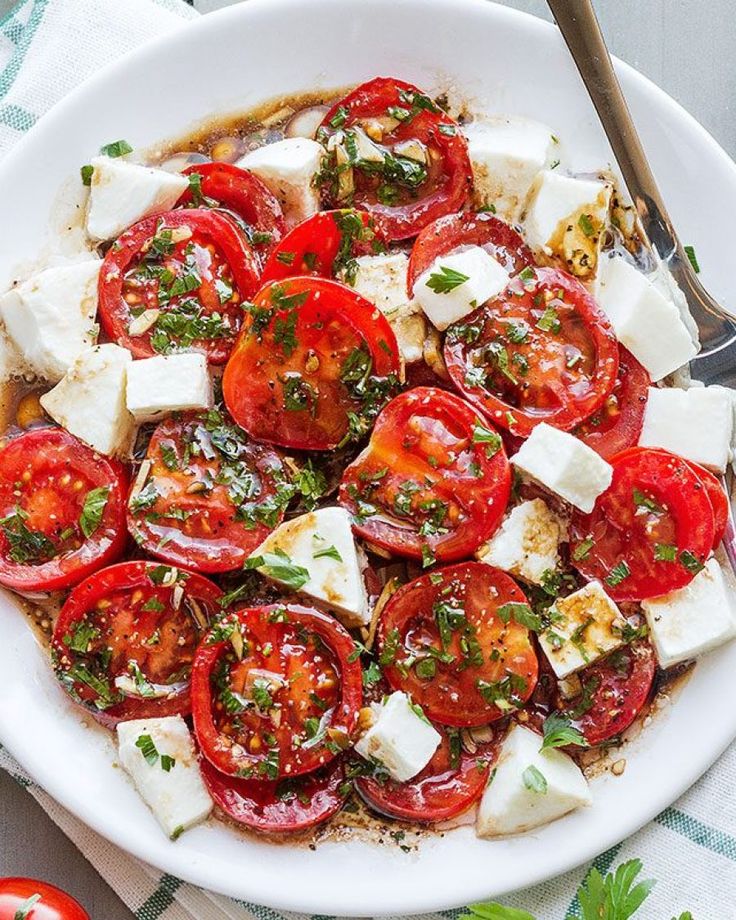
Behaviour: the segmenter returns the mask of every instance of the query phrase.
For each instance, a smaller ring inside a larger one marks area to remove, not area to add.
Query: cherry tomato
[[[538,423],[543,421],[563,430],[570,430],[600,407],[612,389],[618,372],[618,345],[608,319],[578,280],[560,270],[528,267],[512,280],[505,292],[447,330],[445,356],[448,372],[456,387],[495,423],[509,429],[518,436],[527,437]]]
[[[472,174],[466,141],[458,126],[428,97],[413,85],[391,78],[378,77],[356,88],[328,111],[317,134],[317,139],[327,143],[331,169],[325,170],[327,182],[323,193],[332,206],[353,204],[371,213],[388,239],[404,239],[415,235],[430,222],[445,214],[459,211],[466,201],[472,184]]]
[[[699,477],[711,503],[714,517],[714,536],[713,551],[719,546],[724,538],[729,519],[729,499],[717,476],[705,468],[693,462],[685,461],[688,465]]]
[[[377,419],[368,447],[344,471],[338,499],[354,516],[354,529],[361,537],[399,555],[432,560],[450,561],[467,557],[494,533],[504,513],[510,496],[511,473],[500,436],[485,425],[472,407],[455,395],[435,388],[419,387],[398,396],[387,405]]]
[[[248,320],[225,369],[222,388],[225,402],[234,419],[255,439],[295,449],[330,450],[366,433],[371,422],[398,384],[400,361],[395,335],[381,311],[347,287],[334,281],[308,277],[298,277],[265,285],[255,297]]]
[[[127,476],[121,463],[97,454],[61,428],[36,428],[10,441],[0,452],[0,584],[20,592],[53,591],[76,584],[92,572],[117,558],[124,550],[126,539],[124,520]]]
[[[52,650],[57,676],[68,693],[104,724],[112,727],[120,721],[189,713],[191,707],[189,683],[193,659],[200,633],[219,611],[220,588],[196,573],[144,561],[130,561],[112,566],[90,576],[73,590],[61,610],[53,633]]]
[[[575,511],[571,524],[571,558],[576,568],[589,580],[598,579],[605,584],[607,593],[616,601],[637,601],[666,594],[689,583],[701,568],[714,544],[714,517],[711,502],[701,480],[684,460],[664,450],[647,448],[632,448],[612,458],[613,478],[610,486],[598,499],[590,515]]]
[[[222,619],[206,637],[197,651],[192,676],[193,715],[195,731],[202,754],[221,772],[246,779],[273,780],[301,775],[326,764],[351,742],[362,697],[361,667],[355,656],[356,645],[346,630],[333,618],[300,605],[270,605],[237,611]]]
[[[528,629],[515,619],[514,610],[529,607],[525,595],[513,580],[502,571],[478,562],[464,562],[422,576],[403,586],[390,598],[381,615],[378,628],[379,662],[391,687],[409,694],[431,720],[454,726],[479,726],[501,718],[515,708],[520,708],[531,695],[537,682],[538,664]]]
[[[208,209],[183,209],[144,219],[122,234],[107,252],[100,272],[99,287],[100,318],[105,334],[140,358],[192,348],[205,351],[211,364],[223,364],[227,358],[242,321],[243,305],[257,288],[259,268],[257,259],[233,221],[222,212]]]
[[[285,503],[278,490],[279,484],[287,480],[280,456],[269,447],[251,442],[244,433],[216,409],[204,414],[169,417],[158,425],[151,438],[144,463],[149,471],[145,482],[136,481],[128,505],[128,526],[136,542],[151,554],[173,564],[188,566],[204,572],[223,572],[239,567],[283,518]]]
[[[58,888],[46,882],[26,878],[6,877],[0,879],[0,920],[90,920],[89,915],[76,900]]]

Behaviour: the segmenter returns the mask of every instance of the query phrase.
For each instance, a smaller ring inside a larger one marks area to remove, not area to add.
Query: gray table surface
[[[731,155],[736,155],[736,121],[733,117],[731,99],[736,82],[736,27],[733,21],[733,0],[626,0],[597,0],[596,6],[612,51],[654,80],[695,115]],[[95,871],[47,817],[31,797],[0,771],[0,876],[25,875],[45,879],[67,890],[81,901],[94,920],[130,920],[133,916]],[[506,0],[505,4],[550,19],[543,0]],[[230,0],[195,0],[195,6],[204,13],[229,4]],[[11,6],[10,0],[0,0],[0,15]]]

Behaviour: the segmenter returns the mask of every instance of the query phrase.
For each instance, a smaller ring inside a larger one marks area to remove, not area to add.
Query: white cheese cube
[[[719,386],[706,387],[692,387],[686,390],[677,388],[649,388],[643,426],[639,441],[640,446],[663,448],[684,458],[723,473],[729,460],[733,429],[733,406],[731,391]]]
[[[545,572],[557,570],[560,560],[558,551],[560,543],[567,539],[567,526],[565,521],[552,511],[542,499],[536,498],[516,505],[502,522],[500,527],[491,540],[479,548],[476,555],[481,561],[506,571],[519,578],[535,584],[541,584]]]
[[[127,409],[125,396],[127,369],[132,361],[131,352],[114,344],[102,344],[82,352],[67,373],[56,386],[40,398],[43,408],[58,423],[100,453],[124,457],[130,450],[135,432],[135,423]]]
[[[371,256],[360,256],[355,261],[356,269],[352,287],[362,296],[376,306],[390,319],[411,301],[407,291],[408,256],[402,251]]]
[[[619,340],[648,371],[653,381],[657,381],[684,365],[696,355],[697,348],[674,303],[663,295],[642,273],[620,256],[601,260],[594,291],[595,298],[608,317]]]
[[[545,423],[540,423],[533,430],[531,435],[511,459],[518,469],[529,476],[543,486],[586,513],[591,512],[598,496],[607,489],[611,482],[613,471],[612,467],[592,449],[569,433],[561,431]]]
[[[372,704],[376,721],[355,745],[355,752],[365,759],[379,762],[397,782],[406,782],[419,773],[429,762],[441,742],[441,736],[419,711],[415,709],[408,696],[402,691],[393,692],[382,704]]]
[[[428,333],[427,323],[423,313],[412,312],[411,304],[406,309],[393,316],[390,321],[392,329],[396,338],[399,351],[404,363],[408,364],[422,360],[424,356],[424,348]]]
[[[251,559],[280,553],[286,556],[290,565],[304,569],[304,581],[299,589],[301,593],[327,605],[349,629],[365,625],[371,620],[360,557],[353,537],[350,514],[341,507],[328,507],[319,509],[284,522],[275,529],[252,555]],[[272,565],[266,564],[258,568],[261,573],[278,582],[278,570],[274,571]]]
[[[26,372],[27,368],[20,353],[3,328],[0,325],[0,383],[5,383],[17,376]]]
[[[573,178],[554,170],[544,170],[536,177],[524,219],[525,237],[529,245],[538,252],[561,261],[566,270],[581,278],[594,275],[602,238],[607,224],[612,191],[611,183],[594,180]]]
[[[199,353],[182,353],[165,356],[157,356],[132,362],[127,369],[126,401],[128,410],[137,423],[156,420],[168,412],[210,408],[213,402],[212,386],[205,355]]]
[[[53,383],[59,381],[82,351],[96,343],[98,330],[95,320],[97,309],[97,285],[101,262],[97,258],[49,268],[12,289],[0,298],[0,316],[10,339],[22,356],[29,369],[37,375]]]
[[[624,644],[622,633],[625,621],[618,608],[598,581],[592,581],[566,597],[557,599],[549,612],[552,622],[551,627],[539,635],[539,641],[557,677],[562,679],[588,665]]]
[[[657,598],[642,601],[642,607],[645,614],[660,666],[666,668],[695,657],[718,647],[736,636],[736,610],[732,592],[716,559],[712,557],[689,584],[683,588]]]
[[[475,202],[478,207],[493,206],[498,217],[513,224],[521,217],[533,182],[536,176],[551,160],[555,144],[551,130],[543,124],[523,118],[498,116],[472,122],[462,129],[467,139],[473,173]]]
[[[542,737],[526,727],[515,724],[510,730],[501,748],[491,781],[484,792],[479,806],[476,829],[478,836],[487,838],[524,832],[551,822],[579,807],[590,805],[592,800],[587,781],[574,761],[559,749],[540,751]]]
[[[500,263],[479,246],[470,246],[461,248],[447,255],[438,257],[428,269],[417,280],[414,286],[413,295],[430,321],[438,330],[444,330],[501,292],[508,285],[509,275]]]
[[[92,171],[86,226],[89,237],[95,241],[103,241],[115,238],[132,225],[145,217],[171,209],[189,186],[188,178],[177,173],[127,162],[123,159],[100,156],[91,160]]]
[[[139,793],[151,810],[167,836],[175,840],[182,832],[207,819],[213,809],[213,803],[201,777],[196,754],[187,724],[180,715],[168,717],[136,720],[118,723],[117,730],[120,763],[131,777]]]
[[[320,204],[319,192],[313,182],[320,169],[325,152],[323,147],[315,141],[305,138],[290,138],[255,149],[240,159],[236,165],[252,172],[259,177],[280,201],[287,221],[292,227],[318,211]]]

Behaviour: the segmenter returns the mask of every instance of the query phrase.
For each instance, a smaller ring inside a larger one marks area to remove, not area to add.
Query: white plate
[[[593,169],[605,164],[611,155],[557,31],[538,20],[480,0],[252,0],[190,24],[110,67],[58,106],[0,164],[0,285],[12,279],[19,264],[34,260],[48,239],[50,219],[59,226],[58,191],[74,187],[79,167],[105,142],[124,137],[138,147],[182,134],[204,117],[241,110],[274,95],[321,86],[341,86],[379,75],[395,75],[433,91],[454,87],[490,111],[517,113],[541,119],[554,127],[575,167]],[[679,796],[707,768],[736,735],[736,708],[731,703],[736,644],[705,659],[678,699],[629,751],[625,775],[594,781],[594,805],[530,835],[502,841],[479,841],[468,827],[425,840],[416,854],[356,841],[320,845],[317,849],[261,843],[214,822],[169,843],[114,762],[112,743],[107,733],[90,726],[55,684],[46,659],[17,609],[0,597],[0,740],[52,796],[105,837],[158,868],[210,889],[279,908],[340,915],[411,913],[455,906],[538,882],[581,863],[627,836]],[[623,64],[618,69],[671,213],[686,243],[695,243],[706,281],[715,294],[734,297],[731,218],[736,209],[736,167],[703,129],[665,94]]]

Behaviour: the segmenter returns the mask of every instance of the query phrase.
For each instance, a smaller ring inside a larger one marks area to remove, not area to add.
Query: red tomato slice
[[[508,428],[517,436],[527,437],[538,423],[545,422],[567,431],[599,409],[613,387],[618,370],[618,344],[607,318],[581,284],[565,272],[549,268],[534,269],[529,266],[512,280],[504,293],[447,330],[444,353],[448,371],[456,387],[495,423]]]
[[[111,727],[120,721],[189,713],[191,708],[189,682],[192,663],[200,632],[220,611],[221,590],[207,579],[195,573],[149,562],[131,561],[111,566],[89,577],[71,592],[60,613],[54,630],[52,649],[57,676],[66,690],[101,722]]]
[[[516,274],[526,266],[535,264],[532,253],[514,228],[487,212],[465,213],[445,215],[424,228],[415,241],[412,250],[408,268],[407,286],[410,296],[417,280],[439,257],[444,256],[462,246],[481,246],[511,274]]]
[[[287,231],[280,202],[257,176],[230,163],[213,162],[193,165],[183,170],[182,174],[190,177],[190,189],[184,193],[177,203],[177,207],[215,207],[227,210],[243,223],[243,228],[250,244],[261,259],[265,260]]]
[[[224,364],[242,322],[243,304],[258,287],[259,262],[234,222],[222,212],[206,209],[187,209],[168,212],[142,220],[120,236],[107,252],[100,274],[99,289],[100,318],[105,333],[119,344],[129,349],[136,359],[179,350],[204,350],[211,364]],[[132,324],[136,318],[151,319],[150,325],[139,332]]]
[[[300,605],[270,605],[238,611],[221,620],[201,643],[196,656],[192,676],[193,717],[196,735],[203,755],[222,773],[247,779],[272,780],[304,774],[326,764],[351,742],[362,697],[361,665],[353,658],[357,647],[347,631],[333,618]]]
[[[502,571],[478,562],[465,562],[424,575],[403,586],[389,600],[381,615],[378,628],[379,660],[386,678],[393,689],[403,690],[421,705],[428,718],[446,725],[461,726],[479,726],[501,718],[515,708],[521,708],[534,691],[538,673],[538,663],[528,629],[518,623],[513,614],[515,604],[528,607],[527,598],[514,581]]]
[[[90,920],[89,916],[77,901],[58,888],[45,882],[28,878],[6,877],[0,879],[0,920]]]
[[[280,456],[269,447],[253,443],[219,411],[212,410],[205,414],[170,417],[158,425],[151,438],[144,463],[151,465],[145,482],[136,481],[128,503],[128,527],[136,542],[151,554],[172,564],[188,566],[206,572],[223,572],[239,567],[282,519],[287,496],[278,486],[287,480]]]
[[[647,448],[633,448],[612,459],[613,477],[611,485],[598,499],[591,514],[574,513],[571,524],[571,558],[575,566],[588,580],[599,579],[605,584],[607,593],[616,601],[637,601],[666,594],[689,583],[700,569],[712,549],[714,540],[714,517],[710,499],[698,476],[684,460],[664,450]]]
[[[495,532],[509,501],[511,477],[509,464],[499,435],[485,426],[473,408],[451,392],[421,386],[395,397],[378,416],[368,447],[344,471],[338,499],[354,516],[354,529],[361,537],[399,555],[423,559],[426,564],[434,559],[451,561],[467,557]]]
[[[623,346],[619,345],[619,363],[618,374],[612,390],[598,410],[573,431],[577,437],[607,460],[624,450],[637,445],[642,428],[650,379],[647,371]]]
[[[127,490],[127,475],[122,464],[96,453],[61,428],[37,428],[9,441],[0,452],[0,584],[18,591],[29,592],[58,590],[76,584],[95,570],[115,560],[125,549],[125,494]]]
[[[714,539],[713,548],[714,550],[723,542],[729,519],[729,500],[717,476],[700,465],[689,461],[685,461],[690,468],[696,473],[704,487],[710,501],[714,517]]]
[[[328,819],[340,809],[345,800],[341,792],[344,776],[341,760],[337,759],[315,772],[277,781],[247,780],[220,773],[204,758],[200,764],[203,778],[214,801],[227,817],[239,824],[259,832],[283,834],[306,830]]]
[[[317,134],[317,139],[327,143],[334,137],[350,163],[338,163],[334,152],[329,156],[331,169],[326,170],[325,198],[333,205],[353,204],[373,214],[377,224],[389,239],[404,239],[415,235],[430,222],[445,214],[460,211],[472,186],[472,174],[466,141],[458,126],[428,97],[413,85],[391,78],[379,77],[361,85],[335,104],[326,115]],[[360,129],[371,148],[372,158],[366,158],[355,145],[356,129]],[[380,138],[379,142],[368,141],[366,127],[369,134]],[[352,178],[353,189],[345,177]]]
[[[266,285],[256,294],[246,325],[234,348],[223,377],[223,398],[233,418],[255,439],[295,449],[330,450],[364,434],[398,383],[400,360],[394,332],[380,310],[346,286],[333,281],[309,277],[298,277]]]

